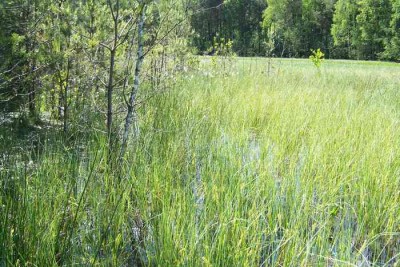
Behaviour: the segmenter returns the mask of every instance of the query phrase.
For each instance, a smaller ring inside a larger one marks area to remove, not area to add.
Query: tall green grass
[[[197,72],[185,74],[169,91],[150,100],[141,108],[141,136],[130,144],[130,150],[123,166],[110,168],[106,163],[107,156],[106,141],[101,135],[93,134],[83,146],[65,147],[57,137],[45,138],[42,149],[36,152],[32,161],[29,155],[13,166],[12,159],[0,172],[0,266],[91,266],[235,266],[398,266],[400,262],[400,162],[400,68],[397,64],[335,61],[326,61],[319,72],[307,60],[273,60],[270,70],[266,59],[235,59],[234,64],[229,64],[229,71],[219,71],[205,59]]]

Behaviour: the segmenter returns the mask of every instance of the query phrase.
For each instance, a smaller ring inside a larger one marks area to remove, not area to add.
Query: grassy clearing
[[[128,159],[120,171],[125,175],[121,180],[115,178],[116,169],[109,169],[105,163],[107,142],[100,136],[93,134],[83,146],[77,144],[67,148],[52,135],[41,136],[43,149],[24,155],[22,164],[12,164],[11,158],[0,171],[0,266],[35,266],[72,265],[131,266],[140,261],[147,266],[398,266],[400,262],[400,118],[400,65],[388,63],[326,61],[319,73],[308,60],[273,60],[268,71],[268,59],[235,59],[222,69],[204,60],[200,71],[186,75],[168,92],[150,100],[141,110],[141,137],[132,145]]]

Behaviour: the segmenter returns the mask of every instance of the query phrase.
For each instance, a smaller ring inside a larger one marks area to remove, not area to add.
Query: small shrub
[[[324,57],[325,55],[321,50],[319,47],[317,50],[315,50],[311,49],[312,54],[309,58],[318,69],[320,68],[323,61],[324,61]]]

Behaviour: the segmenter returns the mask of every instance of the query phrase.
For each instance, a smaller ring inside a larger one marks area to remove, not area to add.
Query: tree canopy
[[[232,0],[228,1],[216,0],[197,0],[197,6],[204,11],[196,13],[191,19],[191,25],[195,33],[191,39],[194,46],[202,53],[207,53],[213,46],[214,40],[232,40],[234,51],[239,55],[249,56],[256,55],[262,56],[269,55],[288,57],[306,57],[310,55],[310,50],[319,48],[323,50],[328,58],[334,58],[398,60],[399,56],[399,0],[393,0],[299,0]],[[273,45],[272,53],[268,52]]]

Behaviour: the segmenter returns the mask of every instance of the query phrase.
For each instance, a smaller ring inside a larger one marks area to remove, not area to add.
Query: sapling
[[[312,54],[310,55],[309,59],[311,60],[318,70],[320,70],[320,68],[324,59],[325,54],[322,52],[320,48],[319,48],[316,50],[311,49]]]

